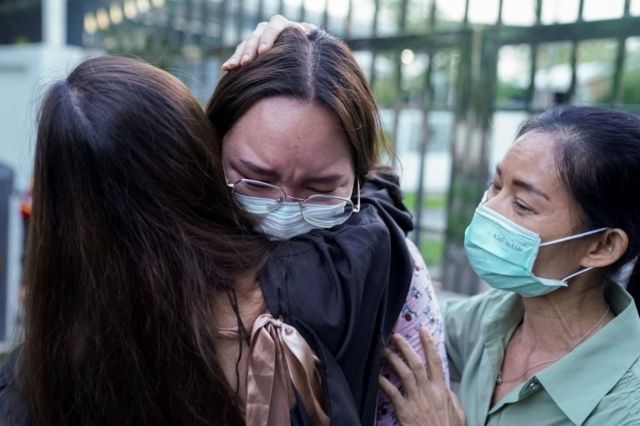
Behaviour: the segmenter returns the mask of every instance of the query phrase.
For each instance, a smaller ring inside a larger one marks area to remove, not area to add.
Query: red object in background
[[[31,215],[32,209],[32,191],[30,187],[23,195],[20,204],[20,210],[21,214],[24,219],[29,219]]]

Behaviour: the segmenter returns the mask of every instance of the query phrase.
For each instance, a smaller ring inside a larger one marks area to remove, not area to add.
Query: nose
[[[487,200],[484,205],[489,209],[494,211],[508,218],[508,219],[513,220],[512,209],[509,208],[511,196],[507,192],[505,189],[503,189],[493,196],[489,190],[488,193]]]

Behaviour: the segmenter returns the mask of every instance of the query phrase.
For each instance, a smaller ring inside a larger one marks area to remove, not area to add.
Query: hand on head
[[[275,15],[267,22],[264,21],[259,23],[253,33],[245,40],[240,43],[236,48],[233,54],[222,66],[222,70],[229,71],[247,64],[251,62],[257,55],[265,53],[273,46],[276,39],[285,28],[290,27],[295,27],[301,29],[305,34],[309,34],[318,28],[314,24],[291,21],[280,15]]]

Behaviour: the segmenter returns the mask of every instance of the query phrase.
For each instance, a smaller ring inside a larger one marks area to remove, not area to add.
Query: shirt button
[[[535,381],[531,381],[528,386],[529,390],[533,391],[538,389],[539,386],[537,382]]]

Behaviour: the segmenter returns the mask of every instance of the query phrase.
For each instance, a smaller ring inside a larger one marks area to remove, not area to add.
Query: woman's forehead
[[[524,170],[538,170],[547,174],[557,174],[556,158],[557,144],[551,135],[539,132],[530,132],[519,137],[512,145],[505,155],[501,163],[505,163],[517,161],[525,161],[529,164]]]
[[[330,168],[342,168],[346,164],[351,164],[351,152],[343,130],[338,119],[326,109],[310,103],[289,98],[277,97],[263,100],[257,103],[240,118],[225,137],[223,147],[224,161],[235,161],[242,158],[267,169],[284,170],[302,167],[310,173],[315,173]]]
[[[497,166],[498,170],[503,178],[529,183],[538,187],[546,193],[559,195],[558,191],[564,191],[561,177],[558,170],[556,159],[556,152],[557,144],[551,135],[537,132],[530,132],[517,139]]]
[[[255,152],[250,145],[244,145],[240,143],[236,146],[240,149],[224,149],[223,158],[224,163],[240,173],[253,178],[267,179],[271,181],[294,183],[304,183],[314,180],[319,182],[324,181],[337,182],[354,175],[354,171],[350,157],[341,157],[334,161],[330,157],[307,155],[300,156],[288,155],[278,156],[268,152],[262,156],[261,151]]]

